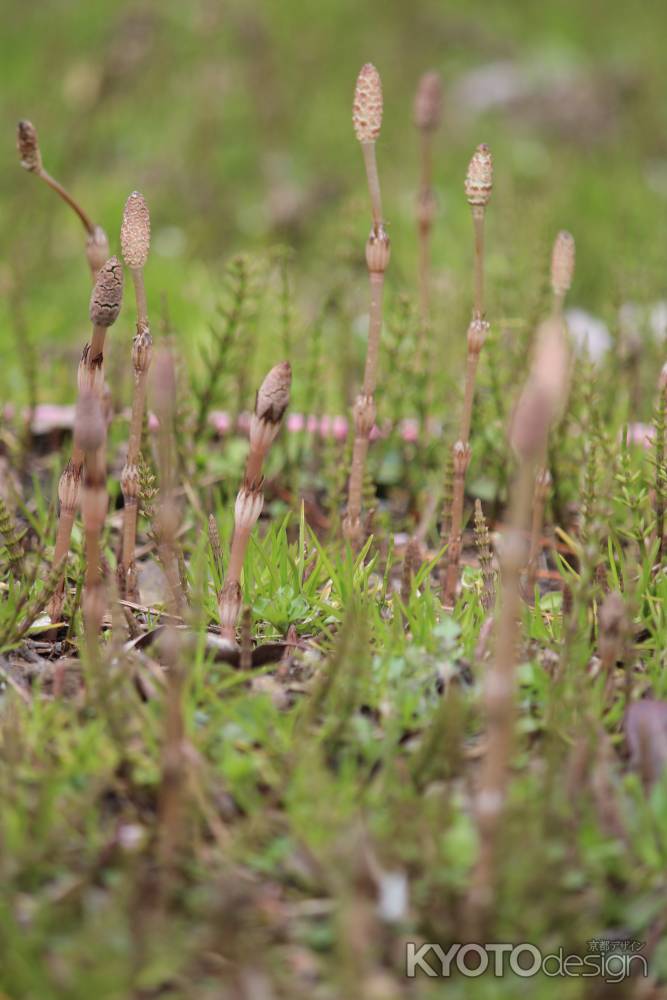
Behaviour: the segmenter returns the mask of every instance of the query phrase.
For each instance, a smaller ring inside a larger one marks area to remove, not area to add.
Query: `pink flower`
[[[222,435],[228,433],[231,428],[231,419],[229,414],[225,411],[219,411],[212,411],[209,417],[209,422],[216,432],[217,434]]]
[[[323,415],[320,421],[319,430],[321,437],[326,437],[330,434],[331,430],[331,418],[327,415]]]
[[[346,418],[342,416],[334,416],[332,424],[333,435],[335,439],[340,442],[346,440],[348,432],[348,422]]]
[[[239,414],[237,424],[237,429],[242,432],[247,433],[249,432],[251,420],[251,415],[248,411],[244,411]]]
[[[653,440],[655,433],[653,425],[637,422],[628,425],[627,432],[628,443],[642,446],[647,449]]]
[[[159,421],[157,417],[153,412],[149,412],[148,417],[148,427],[149,431],[154,432],[158,431],[159,425]]]
[[[75,407],[71,405],[41,404],[35,408],[32,418],[31,430],[35,435],[46,434],[55,430],[64,430],[73,428]]]
[[[316,415],[311,414],[307,417],[306,426],[308,432],[312,434],[317,432],[319,428],[319,421]]]
[[[287,428],[289,432],[295,433],[303,431],[305,427],[305,420],[303,415],[299,413],[289,413],[287,419]]]
[[[403,440],[410,443],[414,443],[418,440],[420,428],[419,421],[415,418],[406,418],[401,422],[400,429],[400,433]]]

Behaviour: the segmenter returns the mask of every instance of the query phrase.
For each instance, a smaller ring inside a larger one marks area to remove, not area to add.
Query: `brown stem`
[[[363,386],[364,395],[373,396],[376,388],[379,347],[382,324],[382,305],[384,281],[384,274],[375,272],[369,274],[371,296],[370,300],[368,341]]]
[[[144,279],[143,274],[143,269],[131,268],[131,273],[134,285],[137,314],[137,328],[140,329],[148,325],[147,304]]]
[[[105,340],[107,331],[107,327],[97,326],[93,326],[90,351],[90,355],[89,355],[91,363],[101,355],[103,356]]]
[[[451,521],[451,526],[447,556],[444,590],[442,596],[443,604],[448,607],[452,607],[455,601],[459,572],[462,543],[462,533],[465,487],[465,477],[470,457],[470,449],[467,442],[457,441],[453,447],[454,467],[454,482]]]
[[[530,598],[533,593],[537,577],[538,561],[541,549],[541,541],[544,519],[544,514],[550,479],[547,468],[540,468],[536,474],[533,496],[530,545],[527,568],[527,592]]]
[[[479,318],[484,318],[484,207],[474,205],[472,210],[474,234],[474,315]]]
[[[226,582],[240,583],[241,576],[245,555],[250,534],[250,530],[238,530],[235,528],[233,536],[230,555],[226,577]]]
[[[480,848],[470,895],[471,916],[476,925],[488,911],[493,899],[498,835],[507,790],[514,732],[514,699],[516,658],[519,635],[520,600],[520,575],[525,557],[525,535],[529,519],[534,477],[534,463],[525,460],[520,468],[511,503],[510,525],[501,549],[502,602],[496,640],[495,660],[487,676],[484,696],[487,724],[487,743],[481,771],[477,803],[477,816],[480,839]]]
[[[71,535],[76,514],[76,508],[61,508],[59,519],[53,559],[53,567],[58,566],[59,562],[67,556],[69,550]],[[48,609],[49,616],[53,622],[61,618],[65,596],[65,576],[63,568],[63,573],[49,602]]]
[[[363,482],[370,434],[375,422],[375,407],[374,394],[377,378],[379,347],[382,322],[382,302],[384,279],[383,273],[370,272],[369,277],[371,296],[369,316],[369,331],[362,394],[355,403],[355,435],[348,491],[347,513],[343,524],[345,536],[353,547],[358,548],[361,542],[361,518]]]
[[[378,226],[382,224],[382,215],[381,196],[378,171],[377,166],[375,142],[366,142],[361,144],[364,160],[371,203],[372,218],[374,226]]]
[[[479,359],[479,352],[468,351],[467,357],[466,374],[463,405],[462,409],[459,436],[460,440],[465,443],[469,441],[472,417],[476,375]]]
[[[246,461],[245,476],[245,482],[249,488],[256,487],[261,482],[262,476],[262,468],[266,453],[262,451],[253,449],[252,445]]]
[[[86,454],[83,504],[86,560],[85,588],[92,588],[99,582],[101,573],[101,536],[104,524],[107,500],[106,493],[106,447],[104,443],[94,452]],[[86,498],[94,501],[92,512],[86,513]]]
[[[122,558],[122,578],[126,594],[134,599],[137,595],[133,572],[135,561],[136,535],[138,515],[138,495],[137,468],[139,460],[143,417],[146,393],[147,371],[135,372],[134,389],[126,465],[126,470],[131,476],[129,487],[123,490],[124,504]]]
[[[63,574],[57,585],[54,595],[49,604],[49,615],[53,621],[61,616],[64,604],[65,560],[69,551],[72,530],[76,512],[76,507],[61,507],[53,563],[54,567],[63,559]],[[89,368],[92,368],[93,362],[102,351],[106,329],[101,327],[94,327],[91,347],[87,354]],[[76,479],[80,480],[84,464],[84,453],[75,443],[72,448],[70,467]],[[91,374],[90,385],[94,384]]]
[[[345,535],[354,549],[359,548],[361,543],[361,501],[365,466],[369,441],[368,435],[355,424],[355,435],[348,491],[348,500],[347,511],[343,526]]]
[[[430,240],[433,218],[433,206],[434,198],[432,188],[432,136],[430,130],[421,130],[421,171],[420,190],[418,198],[419,277],[419,304],[421,321],[423,325],[428,324],[430,313],[430,275],[431,265]]]
[[[39,175],[46,183],[53,190],[70,206],[80,219],[89,236],[93,235],[95,230],[95,226],[87,214],[65,188],[46,171],[42,168],[39,172]]]
[[[553,298],[552,309],[554,317],[558,318],[562,318],[566,293],[565,291],[560,290],[553,293]]]

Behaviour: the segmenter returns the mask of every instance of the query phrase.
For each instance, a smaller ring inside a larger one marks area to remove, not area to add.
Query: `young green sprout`
[[[385,272],[390,259],[390,242],[385,230],[382,214],[380,188],[376,161],[375,144],[380,132],[383,108],[382,89],[379,75],[373,64],[365,64],[359,74],[354,95],[353,114],[354,130],[363,152],[371,204],[372,226],[366,245],[366,261],[369,275],[370,297],[368,343],[362,391],[357,397],[354,407],[354,444],[348,490],[348,503],[343,525],[344,535],[354,549],[360,546],[363,532],[361,523],[362,491],[370,434],[374,425],[376,413],[374,394],[376,385],[380,335],[382,326],[382,302]]]
[[[487,732],[487,745],[481,771],[476,806],[480,845],[470,898],[473,925],[477,924],[492,902],[495,883],[498,833],[504,809],[514,735],[514,697],[521,600],[520,575],[525,562],[525,540],[528,528],[535,470],[544,452],[550,427],[562,412],[567,397],[570,360],[564,328],[561,320],[554,317],[545,322],[538,332],[536,350],[530,374],[513,414],[510,430],[510,441],[518,460],[518,473],[511,493],[509,526],[503,536],[500,556],[502,595],[495,645],[495,657],[487,673],[484,695]]]
[[[22,167],[40,178],[63,199],[79,218],[87,234],[86,247],[86,256],[94,282],[99,271],[109,256],[109,244],[105,231],[93,222],[88,215],[66,189],[44,169],[36,128],[29,120],[20,120],[17,127],[17,147]]]
[[[93,328],[91,342],[85,345],[78,369],[78,386],[79,398],[89,392],[101,401],[104,386],[103,355],[106,332],[118,317],[122,302],[123,281],[122,268],[116,257],[111,257],[99,270],[91,295],[89,313]],[[84,451],[74,438],[71,457],[60,478],[58,490],[60,509],[53,565],[63,564],[69,550],[72,529],[78,505],[84,461]],[[64,574],[59,582],[49,603],[49,614],[53,622],[59,620],[64,606]]]
[[[250,534],[262,511],[264,498],[262,466],[279,430],[283,415],[289,403],[291,380],[291,365],[287,362],[282,362],[270,370],[259,388],[250,427],[250,446],[243,482],[236,499],[234,530],[230,555],[224,582],[219,594],[218,602],[222,637],[231,643],[235,642],[236,624],[241,610],[242,596],[240,579]]]
[[[440,75],[433,70],[423,74],[420,79],[415,97],[413,117],[420,136],[421,177],[417,203],[417,217],[419,244],[419,299],[421,320],[424,327],[428,325],[430,314],[430,303],[431,263],[430,248],[431,234],[436,208],[432,183],[433,161],[433,136],[440,123],[442,100],[442,85]]]
[[[131,272],[134,284],[137,313],[136,333],[132,348],[132,360],[134,379],[131,419],[126,460],[121,476],[121,485],[124,501],[122,553],[118,576],[120,593],[132,600],[138,600],[139,596],[137,584],[135,554],[139,484],[138,468],[140,452],[142,424],[145,406],[147,380],[152,350],[152,340],[148,320],[143,271],[148,258],[150,243],[150,217],[147,203],[141,194],[135,191],[128,198],[125,205],[121,229],[121,248],[124,261]]]
[[[474,231],[474,301],[472,317],[467,334],[467,354],[464,396],[458,439],[453,445],[454,473],[454,487],[451,514],[451,525],[444,569],[441,573],[442,587],[442,600],[445,606],[453,606],[457,590],[462,543],[463,513],[465,491],[465,479],[471,455],[470,435],[476,376],[481,351],[490,326],[485,318],[484,299],[484,215],[492,193],[493,163],[490,151],[485,144],[478,146],[470,162],[464,184],[466,197],[471,207]]]

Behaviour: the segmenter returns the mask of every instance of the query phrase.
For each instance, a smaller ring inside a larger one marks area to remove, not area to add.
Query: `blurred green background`
[[[347,246],[358,259],[359,306],[364,300],[363,247],[368,225],[363,165],[349,119],[355,76],[365,60],[378,65],[385,89],[385,117],[378,155],[393,249],[388,295],[414,295],[416,250],[414,208],[419,158],[411,107],[417,79],[425,69],[438,68],[445,84],[444,120],[437,137],[436,182],[440,212],[433,242],[436,277],[435,360],[446,364],[447,337],[458,328],[469,293],[471,250],[469,211],[461,190],[467,162],[478,141],[492,145],[497,177],[488,222],[489,318],[530,314],[530,298],[543,283],[550,245],[557,228],[570,228],[577,238],[578,266],[571,302],[598,313],[613,327],[619,304],[627,298],[653,302],[665,291],[667,180],[667,74],[665,70],[666,6],[657,3],[629,6],[616,0],[580,2],[404,0],[320,0],[315,4],[253,0],[178,0],[23,3],[4,0],[0,53],[3,69],[0,233],[0,388],[7,400],[24,397],[21,355],[27,338],[39,347],[40,399],[70,402],[75,392],[72,368],[60,362],[77,354],[86,336],[89,283],[80,224],[39,181],[21,170],[15,150],[15,120],[27,116],[39,131],[45,164],[107,230],[115,250],[123,203],[130,190],[141,189],[152,209],[154,240],[147,276],[154,326],[166,309],[186,352],[195,357],[220,292],[224,261],[233,253],[284,244],[294,247],[290,281],[298,304],[297,341],[304,340],[329,290],[332,270]],[[260,361],[262,368],[279,354],[269,309]],[[133,312],[127,307],[113,338],[131,337]],[[294,344],[297,382],[301,342]]]

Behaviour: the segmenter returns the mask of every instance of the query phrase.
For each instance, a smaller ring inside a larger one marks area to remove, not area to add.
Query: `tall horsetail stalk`
[[[21,166],[41,179],[73,210],[83,225],[87,235],[86,246],[86,256],[94,283],[98,272],[109,257],[109,243],[105,231],[93,221],[69,192],[44,169],[37,132],[33,124],[27,120],[20,120],[17,126],[17,145]]]
[[[385,230],[382,214],[380,187],[377,169],[375,144],[380,132],[383,108],[381,80],[376,68],[370,63],[363,66],[357,79],[353,107],[353,122],[355,133],[363,152],[371,205],[372,222],[371,231],[366,244],[366,261],[369,275],[370,297],[368,341],[362,390],[354,404],[354,444],[349,482],[347,511],[343,523],[343,532],[350,545],[356,549],[361,545],[363,531],[361,521],[363,484],[370,434],[375,423],[376,411],[374,398],[377,376],[379,345],[382,323],[382,302],[385,271],[390,259],[390,242]]]
[[[665,551],[665,511],[667,503],[667,362],[661,370],[658,385],[658,399],[655,411],[654,423],[655,429],[655,482],[654,486],[656,522],[656,533],[658,545],[657,558],[657,566],[662,567]]]
[[[529,594],[533,594],[537,577],[545,510],[551,486],[551,474],[547,466],[548,442],[544,454],[540,460],[536,473],[533,497],[530,542],[528,560],[526,585]],[[565,299],[573,281],[576,255],[574,236],[562,229],[556,236],[552,250],[550,278],[552,294],[552,312],[555,317],[562,318]]]
[[[87,393],[91,393],[101,400],[104,386],[104,346],[107,329],[117,320],[122,302],[123,280],[122,267],[116,257],[112,257],[99,269],[90,300],[89,316],[93,327],[91,341],[84,347],[78,370],[78,393],[80,398]],[[75,437],[71,457],[60,478],[58,492],[60,508],[53,565],[63,565],[69,550],[72,529],[80,497],[80,490],[85,454]],[[64,605],[65,587],[65,578],[63,574],[49,603],[49,615],[53,622],[60,619]]]
[[[134,375],[132,409],[126,460],[121,476],[121,486],[124,499],[122,553],[118,576],[120,594],[134,601],[139,599],[135,557],[139,486],[139,462],[148,373],[151,359],[152,341],[148,319],[143,270],[147,262],[150,246],[150,216],[148,206],[143,196],[135,190],[128,198],[125,205],[120,235],[123,260],[130,270],[134,284],[137,314],[136,331],[132,347],[132,362]]]
[[[83,454],[85,462],[81,506],[85,540],[86,565],[83,602],[84,622],[87,637],[90,642],[99,633],[105,608],[104,587],[101,576],[101,539],[108,506],[106,483],[106,428],[100,395],[89,385],[80,392],[77,404],[74,431],[74,447]]]
[[[418,277],[420,318],[422,325],[422,336],[430,321],[431,261],[431,234],[436,208],[435,197],[432,184],[433,164],[433,136],[440,123],[442,102],[442,86],[440,76],[436,71],[430,71],[423,74],[420,79],[415,97],[413,117],[420,136],[420,183],[417,201],[417,221],[419,244],[419,273]]]
[[[231,643],[235,642],[236,625],[241,608],[242,598],[240,583],[242,570],[250,534],[262,511],[264,498],[262,469],[265,459],[278,432],[285,411],[289,403],[291,380],[291,365],[287,362],[282,362],[270,370],[259,388],[250,427],[250,448],[246,464],[244,479],[236,498],[234,530],[230,555],[224,582],[219,594],[218,603],[222,637]]]
[[[471,931],[478,930],[492,903],[497,873],[498,840],[508,784],[514,733],[514,698],[517,651],[520,636],[521,572],[525,562],[525,540],[528,529],[535,471],[544,453],[550,427],[562,411],[567,397],[569,366],[569,354],[562,321],[555,316],[544,323],[538,332],[536,351],[530,374],[514,412],[510,430],[510,441],[520,464],[511,494],[509,524],[502,541],[500,556],[502,593],[495,647],[495,656],[487,674],[484,693],[487,733],[487,741],[476,799],[476,814],[479,836],[479,851],[469,899]]]
[[[174,860],[182,841],[186,796],[187,761],[185,751],[185,722],[183,704],[183,694],[186,677],[180,635],[173,622],[186,616],[187,606],[180,575],[177,539],[180,515],[175,495],[176,482],[174,424],[176,408],[176,374],[173,354],[168,344],[163,342],[156,354],[152,375],[153,402],[159,425],[157,447],[159,479],[159,497],[154,520],[159,559],[166,579],[166,605],[171,618],[160,640],[160,660],[168,668],[164,708],[164,725],[157,807],[158,829],[157,853],[159,868],[157,899],[161,906],[171,879]]]
[[[491,153],[487,146],[483,144],[478,146],[470,162],[465,181],[465,194],[472,211],[474,235],[474,302],[471,322],[467,334],[467,353],[464,395],[458,438],[453,447],[454,479],[453,501],[451,511],[451,525],[444,569],[441,573],[442,601],[447,606],[452,606],[455,600],[458,581],[462,542],[463,513],[465,490],[465,479],[471,452],[469,441],[476,376],[481,350],[488,332],[489,325],[485,318],[484,297],[484,227],[485,211],[491,198],[493,178],[493,163]]]

